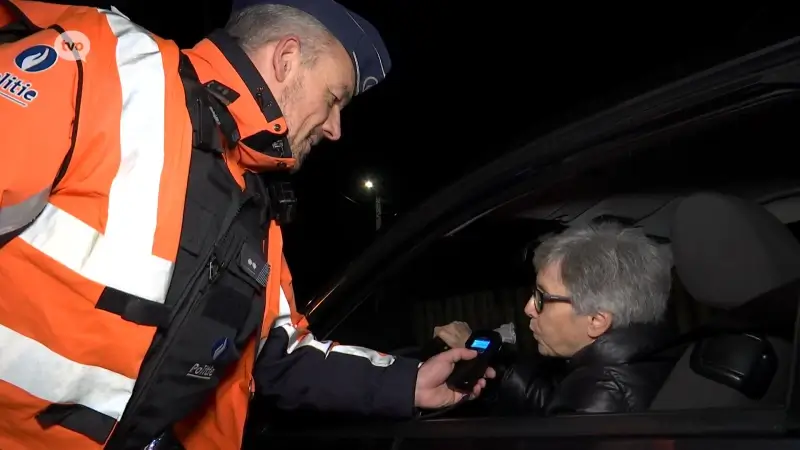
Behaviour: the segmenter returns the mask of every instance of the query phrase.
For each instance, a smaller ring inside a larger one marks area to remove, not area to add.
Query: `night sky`
[[[295,276],[295,288],[304,300],[375,239],[373,202],[361,183],[368,177],[375,180],[388,204],[384,204],[384,231],[398,217],[448,183],[536,136],[673,80],[794,36],[800,13],[754,3],[699,10],[684,8],[673,2],[646,2],[637,6],[598,5],[570,2],[473,2],[401,0],[341,1],[381,30],[393,59],[393,69],[386,81],[357,100],[343,112],[343,139],[316,148],[301,173],[294,177],[299,203],[298,222],[286,228],[286,254]],[[231,1],[200,0],[178,3],[129,0],[112,3],[140,25],[188,47],[227,20]],[[74,1],[70,3],[101,5],[109,2]]]

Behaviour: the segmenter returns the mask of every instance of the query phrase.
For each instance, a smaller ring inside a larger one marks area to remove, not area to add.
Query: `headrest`
[[[761,206],[739,198],[713,193],[699,193],[686,198],[678,207],[672,225],[672,246],[676,271],[687,290],[698,302],[714,307],[726,309],[735,308],[763,295],[789,285],[800,278],[800,243],[780,221]]]

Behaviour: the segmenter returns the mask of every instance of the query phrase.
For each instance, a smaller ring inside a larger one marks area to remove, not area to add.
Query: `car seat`
[[[780,221],[759,205],[738,198],[712,193],[701,193],[686,198],[677,209],[672,226],[672,246],[676,272],[686,290],[697,302],[722,311],[708,322],[685,351],[651,405],[651,410],[668,410],[710,408],[736,408],[783,404],[787,395],[793,351],[792,338],[798,300],[797,282],[800,278],[800,243]]]

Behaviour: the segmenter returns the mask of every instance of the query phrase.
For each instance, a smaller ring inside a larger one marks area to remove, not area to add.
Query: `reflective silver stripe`
[[[5,234],[19,229],[32,222],[44,208],[49,199],[50,191],[49,185],[46,189],[18,204],[0,207],[0,234]]]
[[[291,353],[301,348],[306,347],[313,348],[325,354],[326,357],[333,353],[345,354],[363,358],[369,360],[372,365],[379,367],[387,367],[393,364],[396,358],[391,355],[381,353],[367,348],[355,346],[341,345],[335,343],[331,341],[317,341],[310,332],[301,336],[296,328],[290,324],[285,324],[280,327],[288,334],[290,344],[287,349],[287,353]]]
[[[116,419],[120,418],[132,392],[135,380],[100,367],[81,364],[59,355],[40,343],[4,326],[0,325],[0,380],[11,384],[38,398],[54,403],[79,404]]]
[[[340,345],[333,345],[328,352],[344,354],[368,359],[373,366],[383,367],[387,367],[391,365],[395,362],[396,358],[391,355],[381,353],[371,349],[356,346]]]
[[[39,217],[20,237],[30,245],[66,267],[88,279],[103,285],[112,287],[148,300],[163,302],[172,271],[172,262],[141,252],[120,254],[113,241],[72,215],[49,203]]]

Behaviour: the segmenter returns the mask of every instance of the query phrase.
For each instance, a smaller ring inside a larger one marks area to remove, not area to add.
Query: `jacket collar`
[[[570,368],[588,365],[613,365],[627,363],[633,358],[664,344],[675,335],[674,329],[665,322],[655,324],[635,324],[625,328],[613,329],[600,336],[596,341],[576,353],[568,362]]]
[[[286,123],[278,106],[260,75],[241,49],[224,34],[218,32],[201,41],[193,49],[183,51],[189,58],[196,71],[201,83],[216,81],[231,89],[238,95],[227,107],[237,124],[240,140],[234,148],[227,151],[226,158],[234,161],[243,169],[255,172],[261,172],[273,170],[290,170],[295,164],[286,137],[287,129]],[[254,83],[262,86],[253,87]]]

